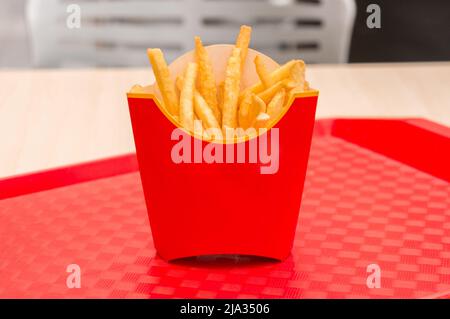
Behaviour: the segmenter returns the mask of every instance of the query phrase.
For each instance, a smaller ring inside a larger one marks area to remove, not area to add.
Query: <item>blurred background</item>
[[[299,56],[311,63],[434,61],[450,60],[450,0],[386,0],[382,1],[348,0],[129,0],[1,0],[0,5],[0,68],[10,68],[111,67],[148,66],[144,48],[161,47],[169,60],[193,48],[193,35],[201,35],[205,43],[232,43],[240,24],[248,24],[254,27],[252,47],[268,54],[280,62]],[[380,8],[381,28],[368,28],[367,23],[368,14],[367,9],[370,4],[377,4]],[[77,13],[81,23],[77,27]]]
[[[9,176],[134,152],[134,145],[125,93],[136,83],[145,85],[153,81],[145,48],[161,47],[168,61],[193,48],[193,35],[200,35],[205,43],[233,43],[242,23],[253,26],[251,47],[269,55],[280,63],[293,58],[303,58],[308,64],[307,79],[314,87],[320,89],[317,119],[341,117],[425,118],[450,127],[450,61],[450,38],[450,0],[135,0],[0,0],[0,177]]]

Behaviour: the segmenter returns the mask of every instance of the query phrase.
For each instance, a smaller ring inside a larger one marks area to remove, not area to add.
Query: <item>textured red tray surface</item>
[[[297,232],[291,256],[284,263],[243,256],[222,256],[193,258],[167,263],[155,255],[139,175],[135,172],[11,198],[0,201],[0,297],[40,298],[105,297],[170,298],[174,297],[225,298],[331,298],[440,297],[450,290],[450,184],[446,181],[329,134],[329,122],[323,122],[317,129],[314,137]],[[81,267],[81,289],[68,289],[66,285],[66,266],[74,262]],[[374,262],[381,267],[381,289],[369,289],[366,285],[366,267]]]

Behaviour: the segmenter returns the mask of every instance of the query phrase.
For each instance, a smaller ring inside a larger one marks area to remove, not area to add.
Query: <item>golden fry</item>
[[[224,88],[224,81],[223,81],[221,82],[220,82],[217,88],[217,96],[218,106],[221,112],[223,107]]]
[[[300,60],[296,60],[298,61],[291,67],[290,74],[290,79],[294,82],[298,84],[299,86],[303,86],[305,81],[305,65],[304,61]]]
[[[286,93],[285,89],[282,89],[278,92],[277,92],[273,98],[267,106],[267,113],[271,118],[272,119],[276,119],[276,118],[280,113],[282,111]]]
[[[303,87],[299,86],[292,86],[286,85],[287,93],[287,95],[285,99],[285,107],[290,107],[291,102],[292,103],[294,96],[302,92],[309,91],[310,89],[309,83],[308,81],[304,81],[304,83]]]
[[[235,46],[228,59],[225,71],[224,80],[216,85],[216,76],[209,53],[198,36],[194,38],[195,46],[195,61],[188,63],[183,73],[178,75],[174,82],[171,76],[169,68],[160,49],[148,49],[147,53],[153,68],[158,88],[161,93],[163,105],[171,116],[185,129],[196,134],[202,134],[202,138],[207,141],[228,139],[228,134],[232,134],[231,138],[243,136],[253,136],[258,129],[271,127],[280,116],[288,107],[294,97],[311,88],[305,78],[305,63],[301,60],[292,60],[274,70],[269,72],[264,56],[260,54],[255,56],[254,62],[259,81],[241,91],[241,79],[248,53],[252,30],[250,26],[242,25],[236,40]],[[135,87],[132,91],[143,92],[145,88]],[[237,134],[234,129],[238,129]]]
[[[183,85],[184,77],[183,73],[181,73],[177,76],[176,81],[176,88],[177,88],[179,92],[181,92]]]
[[[241,101],[239,106],[238,117],[239,127],[241,128],[246,129],[250,126],[249,115],[249,111],[251,106],[253,102],[253,94],[249,92],[244,97]]]
[[[195,90],[194,95],[194,129],[195,127],[195,121],[201,121],[204,129],[203,132],[205,139],[211,139],[211,137],[206,130],[212,128],[217,128],[219,132],[214,131],[213,135],[218,139],[222,139],[222,133],[220,129],[220,125],[214,115],[210,107],[209,107],[204,99],[198,91],[199,90]],[[182,88],[183,84],[183,76],[180,74],[177,78],[177,87]],[[202,114],[202,119],[197,115]]]
[[[170,72],[161,49],[148,49],[147,52],[150,62],[152,65],[156,80],[162,96],[164,104],[167,110],[173,115],[178,115],[179,111],[178,96],[173,82],[170,77]]]
[[[299,60],[291,60],[278,68],[271,73],[270,72],[270,76],[274,84],[275,83],[281,81],[282,81],[288,77],[289,77],[291,67]],[[264,84],[261,82],[259,82],[245,89],[243,93],[250,91],[256,94],[260,93],[265,90]]]
[[[211,128],[221,128],[211,109],[201,94],[197,91],[195,91],[194,96],[194,108],[196,116],[201,120],[203,125],[206,129]]]
[[[266,111],[266,105],[264,101],[256,95],[251,93],[252,97],[252,102],[248,112],[248,120],[251,126],[254,122],[255,122],[256,118],[259,113],[265,113]]]
[[[241,50],[241,70],[242,70],[245,64],[248,51],[249,44],[250,44],[252,28],[248,26],[244,25],[240,26],[240,31],[236,41],[236,48],[242,49]]]
[[[310,85],[308,81],[305,81],[304,84],[304,91],[309,91],[310,89]]]
[[[135,85],[131,88],[130,93],[139,93],[144,92],[144,88],[140,85]]]
[[[260,110],[259,111],[258,113],[266,113],[266,107],[267,107],[265,102],[259,97],[257,95],[253,94],[253,99],[255,106],[256,104],[256,109]]]
[[[202,122],[194,112],[194,134],[200,135],[200,130],[202,134],[201,134],[203,139],[206,140],[210,140],[211,138]],[[194,106],[195,104],[195,95],[194,97]],[[194,109],[195,111],[195,108]]]
[[[295,88],[292,89],[288,89],[285,100],[285,104],[284,107],[288,108],[292,102],[294,98],[295,95],[303,91]]]
[[[285,85],[284,81],[279,81],[272,86],[257,95],[267,104],[270,102],[277,92],[281,90],[284,86]]]
[[[255,123],[254,121],[253,126],[255,129],[266,128],[268,125],[270,120],[270,116],[266,113],[260,113],[256,118]]]
[[[192,132],[194,128],[194,109],[193,102],[197,72],[198,67],[196,63],[189,63],[185,71],[184,78],[181,91],[180,102],[180,124],[187,130]]]
[[[255,65],[257,73],[260,79],[263,84],[265,89],[269,88],[270,87],[274,84],[274,82],[264,63],[259,55],[257,55],[254,60]]]
[[[302,90],[303,91],[304,90],[305,82],[305,65],[303,61],[302,60],[298,60],[291,68],[289,77],[285,80],[285,87],[289,90],[293,90],[291,89],[298,88]]]
[[[195,52],[198,65],[198,71],[197,84],[198,90],[205,100],[207,104],[212,110],[214,115],[220,124],[221,118],[221,114],[220,110],[218,106],[217,95],[217,91],[214,74],[211,61],[208,54],[201,41],[200,37],[195,37]]]
[[[241,49],[237,48],[234,48],[230,57],[227,64],[225,77],[224,90],[224,98],[222,112],[222,127],[224,130],[228,127],[229,128],[236,128],[237,124],[237,112],[239,96],[240,85],[241,71]]]

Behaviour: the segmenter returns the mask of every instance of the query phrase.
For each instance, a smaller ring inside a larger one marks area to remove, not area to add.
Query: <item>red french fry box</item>
[[[290,95],[291,104],[273,127],[256,137],[236,140],[227,143],[207,141],[180,128],[176,122],[160,104],[161,98],[157,84],[145,87],[135,87],[127,96],[142,184],[155,247],[160,257],[166,260],[205,255],[251,255],[283,260],[290,254],[295,234],[314,125],[318,91],[313,90]],[[227,59],[233,47],[229,44],[206,47],[212,60],[217,82],[222,81]],[[252,61],[257,54],[263,57],[270,72],[279,66],[273,60],[253,50],[249,50],[246,66],[243,71],[241,85],[245,87],[258,81]],[[193,52],[189,52],[172,63],[169,67],[173,81],[188,63],[194,60]]]

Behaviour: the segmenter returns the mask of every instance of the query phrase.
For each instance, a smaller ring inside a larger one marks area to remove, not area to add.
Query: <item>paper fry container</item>
[[[172,157],[172,152],[180,140],[171,138],[174,130],[180,131],[173,120],[169,119],[166,112],[160,105],[160,92],[156,84],[146,87],[135,87],[127,96],[141,178],[155,247],[159,255],[166,260],[193,256],[223,254],[235,254],[261,256],[281,260],[288,256],[292,247],[300,206],[314,123],[318,92],[313,90],[296,94],[286,112],[272,129],[255,138],[226,144],[209,142],[193,136],[183,130],[180,137],[191,143],[190,158],[194,161],[195,152],[200,163],[176,163]],[[214,67],[217,82],[222,81],[227,59],[233,49],[230,45],[207,46]],[[229,150],[234,149],[234,161],[230,163],[207,163],[199,151],[209,147],[222,147],[224,162]],[[258,52],[250,49],[241,85],[245,87],[258,81],[252,61]],[[189,52],[172,63],[169,68],[174,81],[177,74],[183,71],[187,63],[193,60],[193,52]],[[249,159],[250,148],[257,144],[258,152],[262,151],[265,140],[269,150],[274,147],[271,161],[258,155],[256,162]],[[244,146],[246,151],[244,163],[237,162],[237,154]],[[279,65],[264,55],[268,69],[273,70]]]

